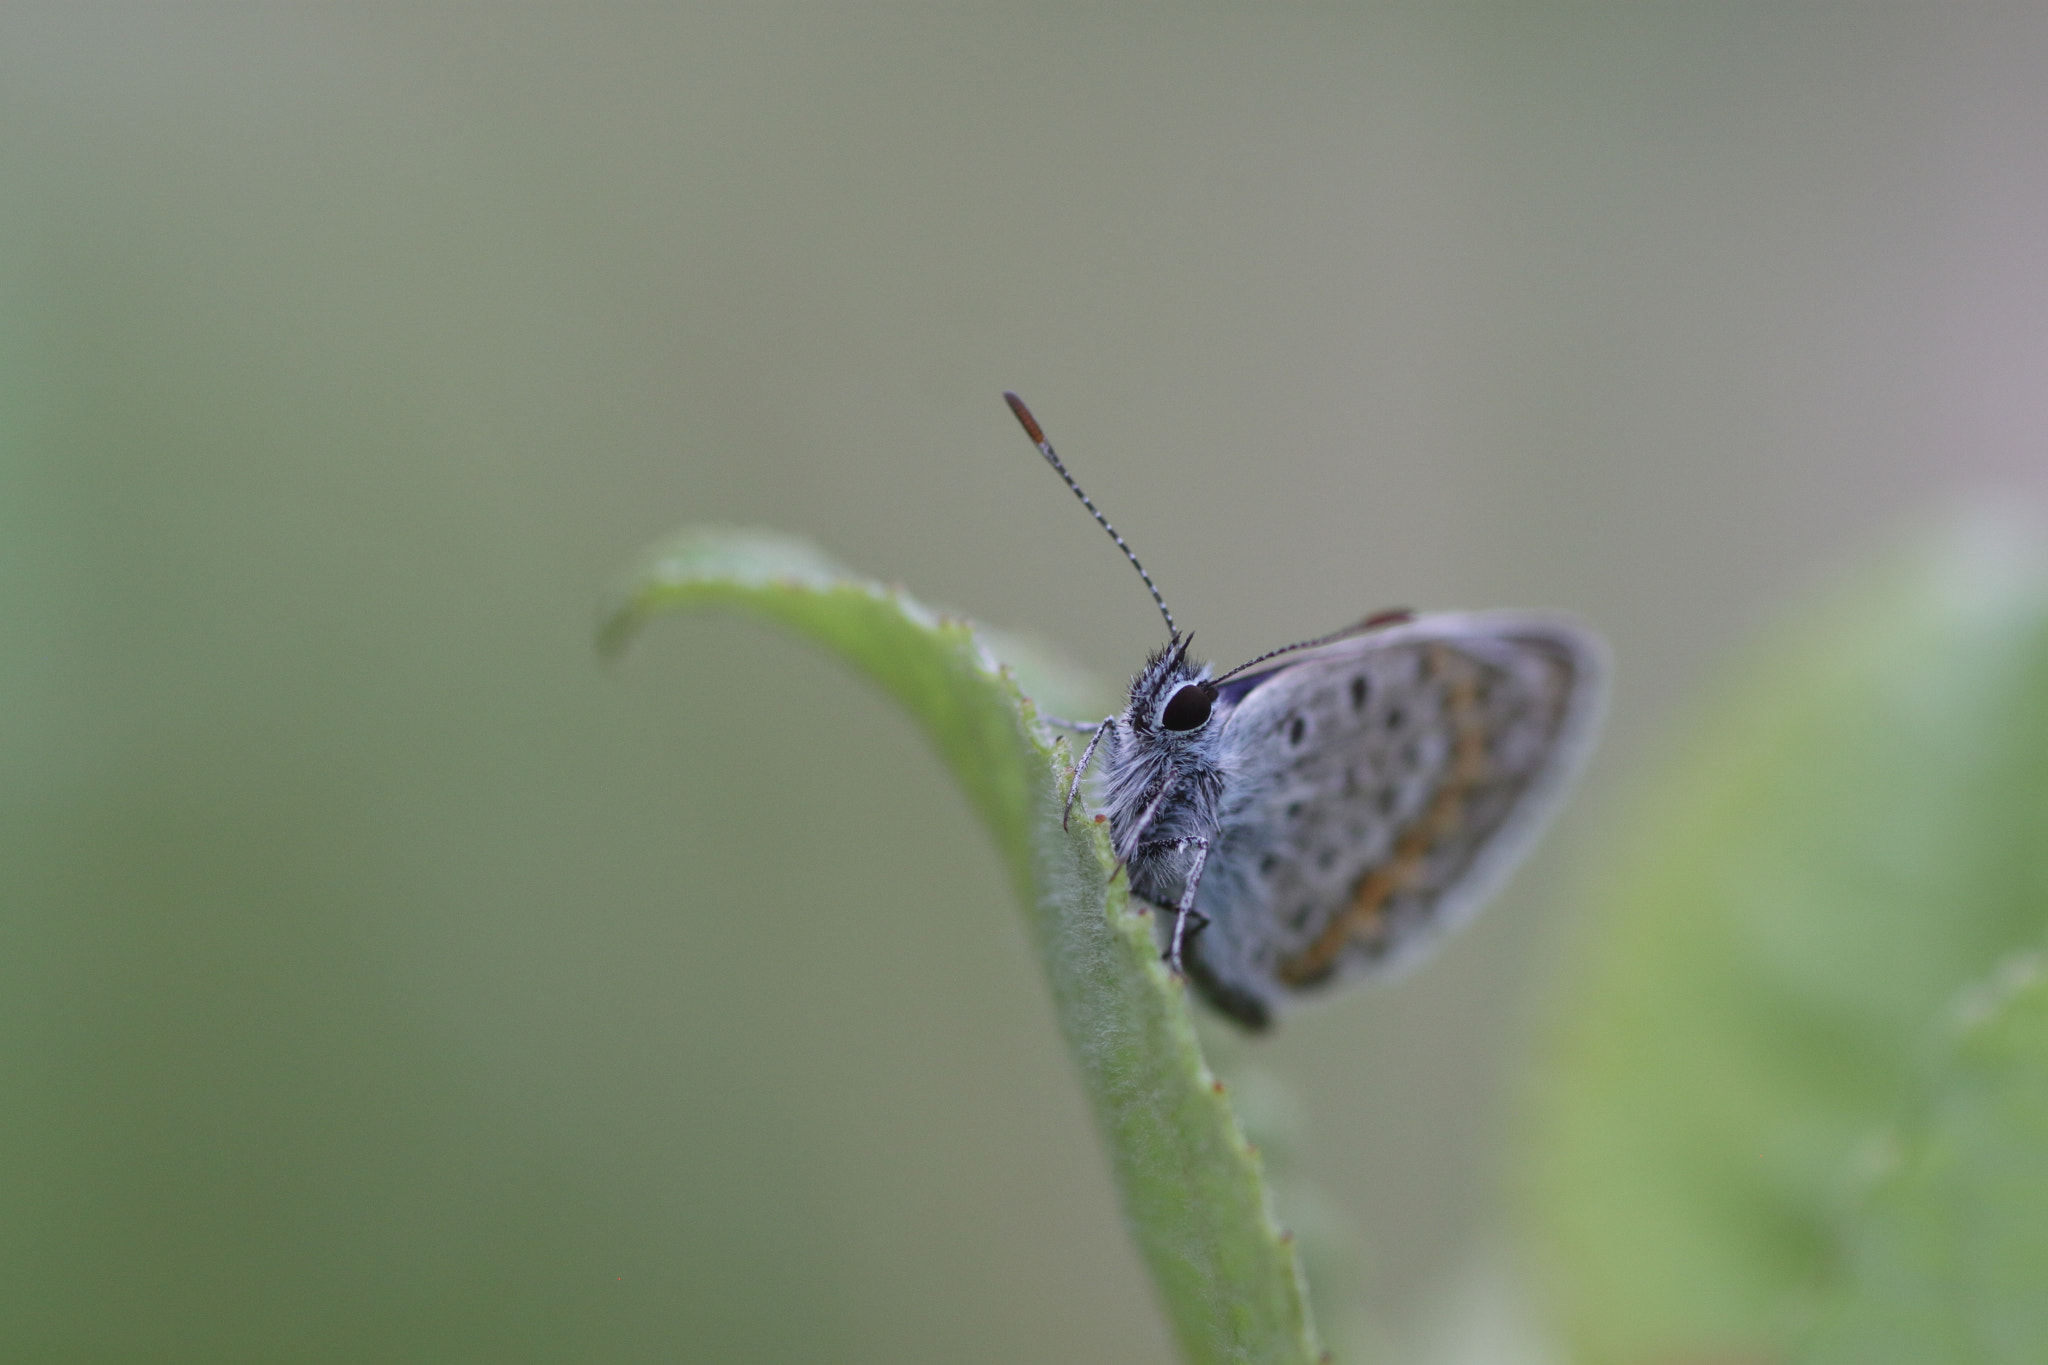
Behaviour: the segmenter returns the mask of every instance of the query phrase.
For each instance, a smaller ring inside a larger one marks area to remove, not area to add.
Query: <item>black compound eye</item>
[[[1215,690],[1207,685],[1196,683],[1181,686],[1168,701],[1162,712],[1161,723],[1166,730],[1184,732],[1199,728],[1209,718],[1216,696]]]

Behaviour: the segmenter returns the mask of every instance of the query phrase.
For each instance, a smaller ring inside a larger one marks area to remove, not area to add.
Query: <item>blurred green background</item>
[[[1508,1095],[1551,938],[1630,774],[1661,753],[1724,657],[1792,595],[1960,499],[2048,493],[2047,13],[1929,6],[1641,12],[1634,6],[185,6],[20,4],[0,11],[0,1077],[0,1353],[31,1361],[1164,1361],[1168,1353],[990,846],[909,724],[833,665],[759,629],[717,619],[667,624],[621,672],[595,663],[590,634],[603,587],[647,540],[692,519],[775,524],[932,600],[1058,641],[1107,678],[1127,672],[1159,630],[1141,589],[1024,443],[996,395],[1019,388],[1214,658],[1232,660],[1388,605],[1572,607],[1610,634],[1620,665],[1612,728],[1581,801],[1495,910],[1414,979],[1299,1014],[1257,1051],[1306,1101],[1306,1167],[1359,1231],[1368,1298],[1398,1338],[1419,1343],[1487,1257]]]

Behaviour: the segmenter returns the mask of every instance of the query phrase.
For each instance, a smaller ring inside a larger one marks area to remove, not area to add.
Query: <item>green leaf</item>
[[[1869,1181],[1844,1232],[1847,1281],[1828,1309],[1805,1359],[1815,1365],[2037,1365],[2048,1358],[2048,977],[2038,956],[2014,959],[1990,981],[1969,993],[1946,1053],[1918,1088],[1903,1124],[1867,1151]]]
[[[1856,1141],[1895,1113],[1927,1029],[1946,999],[2012,951],[2039,941],[2048,907],[2048,580],[2025,535],[1977,524],[1885,569],[1778,637],[1742,687],[1699,728],[1681,762],[1616,836],[1626,858],[1595,903],[1537,1082],[1528,1202],[1538,1269],[1566,1339],[1588,1363],[1781,1359],[1839,1268],[1832,1240],[1846,1160]]]
[[[1109,1150],[1128,1225],[1150,1269],[1186,1359],[1192,1362],[1312,1362],[1319,1356],[1292,1240],[1275,1225],[1257,1157],[1201,1054],[1183,987],[1162,967],[1148,915],[1131,907],[1100,827],[1084,819],[1062,830],[1063,777],[1073,759],[1067,741],[1046,731],[1008,669],[997,665],[966,620],[935,613],[896,589],[850,575],[805,542],[769,533],[710,529],[687,530],[649,556],[606,619],[601,643],[615,653],[656,613],[719,606],[774,621],[829,649],[874,681],[918,720],[988,825],[1016,884],[1064,1032]]]

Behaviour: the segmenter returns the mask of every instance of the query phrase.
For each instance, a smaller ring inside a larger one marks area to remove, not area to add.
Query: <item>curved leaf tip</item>
[[[972,624],[928,608],[901,590],[850,574],[806,541],[773,532],[697,527],[653,548],[622,587],[603,618],[599,648],[616,656],[656,614],[689,608],[722,607],[776,622],[835,653],[893,696],[918,721],[988,824],[1011,870],[1067,1042],[1110,1152],[1124,1213],[1187,1360],[1205,1365],[1309,1365],[1320,1357],[1292,1239],[1276,1226],[1258,1160],[1201,1054],[1184,989],[1161,965],[1149,915],[1130,907],[1101,829],[1092,821],[1061,822],[1068,747],[1043,727],[1016,677],[1065,678],[1076,697],[1089,690],[1073,669],[1020,657],[1016,669],[998,663]]]
[[[600,652],[608,658],[620,657],[650,620],[664,609],[687,604],[680,598],[696,587],[713,589],[722,584],[733,588],[811,590],[860,585],[880,592],[886,590],[849,572],[813,543],[803,538],[764,529],[705,526],[688,528],[649,549],[622,582],[602,612],[598,637]]]

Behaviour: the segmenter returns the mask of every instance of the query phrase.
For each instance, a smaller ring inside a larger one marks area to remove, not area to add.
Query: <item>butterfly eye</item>
[[[1216,695],[1215,690],[1205,684],[1186,684],[1175,692],[1163,709],[1160,721],[1166,730],[1183,732],[1194,730],[1204,724],[1210,715]]]

